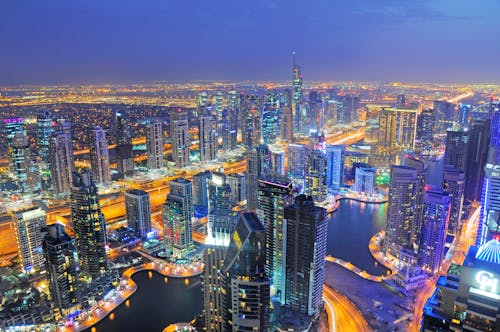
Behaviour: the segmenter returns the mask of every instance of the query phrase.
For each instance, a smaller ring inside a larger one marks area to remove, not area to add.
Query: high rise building
[[[183,112],[179,109],[178,112],[171,113],[170,118],[171,123],[170,128],[170,134],[172,150],[172,157],[176,167],[182,168],[190,165],[190,148],[190,139],[189,130],[188,117],[187,113]]]
[[[423,312],[422,331],[500,331],[500,289],[497,284],[500,279],[500,242],[496,240],[491,240],[480,246],[471,246],[466,256],[462,266],[452,264],[446,276],[439,277],[435,291],[426,302]]]
[[[452,127],[447,130],[446,143],[444,159],[444,168],[452,168],[467,173],[466,169],[468,156],[469,138],[469,133],[468,129],[464,128],[456,127]]]
[[[193,176],[193,203],[194,207],[198,210],[200,209],[206,213],[208,210],[208,191],[207,182],[211,177],[211,173],[208,171],[204,171]]]
[[[336,191],[339,191],[341,187],[343,187],[344,161],[344,153],[345,147],[342,145],[327,145],[326,150],[326,158],[327,162],[326,173],[326,180],[328,192],[332,193]]]
[[[441,190],[435,189],[430,189],[425,191],[424,206],[424,213],[418,255],[418,262],[422,269],[428,273],[434,275],[439,272],[444,255],[447,225],[449,217],[450,207],[450,199],[449,195]]]
[[[292,143],[294,134],[294,122],[292,104],[292,94],[290,89],[285,89],[283,93],[281,101],[282,107],[281,119],[280,128],[280,137],[281,141]]]
[[[459,107],[459,121],[460,125],[465,126],[467,126],[469,123],[469,116],[471,109],[471,105],[464,104],[460,104]]]
[[[267,145],[261,144],[256,149],[252,149],[247,152],[247,211],[253,211],[257,208],[258,196],[257,192],[258,190],[258,181],[264,174],[268,173],[271,168],[271,153]]]
[[[358,115],[357,111],[359,107],[359,97],[352,95],[346,95],[341,98],[342,105],[343,123],[347,124],[353,121],[357,121],[358,119]]]
[[[216,129],[216,124],[214,120],[211,116],[200,116],[198,121],[199,137],[200,161],[205,162],[216,160],[217,156],[218,144],[218,135]]]
[[[457,170],[453,168],[447,168],[445,166],[443,178],[443,182],[442,186],[445,191],[449,193],[450,199],[450,209],[448,226],[447,230],[447,234],[451,235],[455,237],[459,234],[461,227],[461,220],[463,203],[464,199],[465,181],[465,175],[463,171]]]
[[[476,241],[476,245],[481,245],[492,239],[500,236],[500,165],[494,164],[491,162],[496,158],[492,154],[495,149],[490,146],[490,154],[488,162],[485,166],[485,175],[481,205],[480,221],[478,225]]]
[[[292,100],[291,104],[294,117],[294,132],[300,132],[300,113],[299,106],[302,99],[303,94],[302,89],[302,78],[301,67],[295,63],[295,52],[293,52],[293,61],[292,84]]]
[[[73,177],[70,198],[71,214],[75,232],[75,237],[79,260],[80,270],[92,277],[96,277],[105,272],[107,268],[106,243],[106,225],[103,213],[101,212],[97,188],[92,179],[91,172],[85,169],[82,173],[72,172]]]
[[[469,134],[469,150],[466,167],[467,171],[466,175],[465,194],[464,199],[470,201],[480,201],[481,198],[482,186],[485,174],[484,169],[487,160],[489,140],[490,140],[490,124],[489,120],[474,120],[471,124]]]
[[[206,114],[207,108],[209,103],[208,102],[208,97],[206,92],[205,91],[201,91],[203,92],[198,93],[197,98],[197,116],[201,116],[205,114]]]
[[[227,108],[222,111],[221,127],[222,143],[222,149],[226,151],[233,150],[236,148],[237,140],[237,136],[238,114],[237,109]]]
[[[261,141],[262,119],[261,105],[261,101],[257,95],[253,95],[242,96],[240,104],[242,117],[242,142],[247,148],[254,148],[259,145]]]
[[[12,145],[14,138],[18,133],[25,134],[23,119],[19,117],[15,117],[11,118],[3,118],[3,137],[5,138],[5,142],[7,147],[7,155],[9,160],[13,160],[13,155]],[[11,171],[14,172],[14,170],[11,163]]]
[[[353,190],[359,193],[364,193],[367,195],[373,195],[377,193],[376,180],[376,168],[360,167],[356,167],[355,172],[355,181],[352,190]]]
[[[225,256],[222,270],[224,281],[223,317],[224,325],[224,331],[267,331],[270,327],[270,281],[265,271],[266,251],[266,238],[264,226],[254,213],[242,213],[233,234]]]
[[[126,214],[127,216],[128,226],[134,230],[137,235],[143,238],[146,238],[148,234],[152,231],[151,220],[150,201],[150,197],[149,193],[141,190],[131,190],[124,193],[125,198]]]
[[[285,285],[285,307],[297,312],[308,315],[315,318],[319,316],[323,305],[322,295],[325,271],[325,260],[327,241],[327,211],[321,207],[316,207],[311,197],[300,195],[295,198],[295,204],[284,208],[284,215],[286,227],[286,248],[283,252],[286,256],[284,260],[285,264],[284,276],[286,280]]]
[[[207,330],[207,331],[218,332],[223,332],[225,324],[224,319],[224,287],[222,271],[221,270],[224,264],[224,257],[228,246],[220,245],[207,245],[204,251],[203,261],[205,265],[204,270],[201,276],[203,296],[203,312],[204,324]]]
[[[260,220],[264,225],[266,230],[266,273],[271,281],[272,293],[283,305],[285,298],[285,283],[284,274],[285,259],[284,255],[286,243],[286,227],[284,221],[284,208],[292,203],[293,198],[292,191],[292,181],[285,177],[276,175],[265,175],[259,181],[257,215]]]
[[[229,237],[234,229],[236,221],[232,212],[231,190],[230,186],[226,182],[226,177],[224,173],[214,172],[208,182],[208,196],[209,200],[208,209],[208,232],[207,241],[210,243],[224,243],[227,245]]]
[[[181,178],[170,182],[170,192],[167,196],[167,200],[163,205],[163,213],[165,240],[165,244],[168,250],[172,252],[173,256],[180,258],[185,258],[187,254],[191,251],[193,245],[192,238],[192,218],[193,214],[192,191],[192,186],[191,181]]]
[[[156,169],[162,169],[164,166],[164,149],[163,130],[161,121],[155,120],[150,123],[147,127],[147,141],[146,139],[147,147],[147,166],[149,170]]]
[[[19,192],[25,194],[40,192],[40,182],[38,166],[38,157],[30,147],[28,142],[28,138],[22,132],[18,132],[12,139],[10,150],[11,152],[9,157],[12,158],[10,161],[13,172],[16,177],[16,182]]]
[[[280,110],[281,108],[279,99],[276,91],[272,91],[267,93],[264,97],[264,102],[262,112],[262,137],[264,144],[269,144],[276,143],[278,136],[280,132],[279,124]]]
[[[40,158],[40,162],[39,167],[41,182],[41,189],[46,192],[51,191],[51,187],[50,158],[50,139],[54,131],[54,122],[52,118],[51,113],[47,110],[42,110],[37,113],[37,131],[36,138],[38,151]]]
[[[415,195],[414,208],[413,215],[414,213],[414,221],[412,224],[411,232],[412,236],[412,241],[417,244],[419,243],[421,227],[422,227],[424,200],[425,191],[426,175],[426,171],[425,164],[422,160],[418,159],[418,155],[414,154],[404,153],[402,159],[402,165],[414,168],[416,170],[417,178],[417,183]]]
[[[130,129],[130,119],[126,114],[118,112],[115,117],[116,125],[116,159],[118,170],[119,176],[131,176],[134,172],[133,148],[132,141],[132,135]]]
[[[307,149],[306,145],[296,144],[288,144],[288,173],[290,177],[294,183],[294,187],[298,189],[300,193],[303,190],[305,185],[305,162],[307,153]]]
[[[327,160],[324,152],[318,149],[314,149],[306,155],[305,164],[305,188],[304,193],[308,196],[312,196],[315,201],[323,201],[326,199],[328,190],[327,185],[326,170],[327,172]]]
[[[389,188],[389,196],[387,218],[384,246],[385,252],[404,260],[407,253],[410,257],[414,251],[413,244],[414,235],[413,233],[415,221],[415,201],[417,194],[418,179],[417,176],[417,170],[412,167],[391,165],[391,176]]]
[[[285,175],[285,152],[281,150],[271,150],[271,170],[274,174],[275,173],[282,175]]]
[[[52,302],[61,310],[69,309],[78,303],[78,280],[76,251],[75,242],[65,231],[63,225],[57,223],[47,226],[47,233],[42,242],[43,253],[45,258],[45,263],[49,284],[49,288]]]
[[[89,132],[90,157],[92,173],[93,177],[97,183],[102,183],[111,181],[109,159],[108,142],[106,136],[106,132],[100,127],[92,127]]]
[[[237,204],[238,204],[247,200],[246,177],[244,174],[232,173],[226,176],[226,180],[231,190],[231,200]]]
[[[436,134],[445,134],[447,129],[453,127],[458,120],[458,115],[455,111],[455,104],[444,100],[433,101],[433,107],[435,114],[437,126],[436,127]]]
[[[44,260],[42,250],[42,230],[46,225],[46,213],[41,208],[33,207],[22,211],[16,212],[15,218],[13,222],[17,245],[18,247],[21,260],[21,265],[24,272],[29,273],[39,272],[44,269]]]
[[[406,106],[406,98],[404,94],[398,94],[397,96],[397,100],[396,107],[399,108],[405,108]]]
[[[51,171],[52,187],[56,194],[66,194],[70,191],[72,180],[72,173],[74,169],[73,146],[70,133],[58,131],[53,134],[50,143],[50,151],[49,155]]]
[[[434,142],[434,135],[435,119],[434,112],[432,109],[423,110],[418,117],[418,123],[416,135],[416,148],[423,152],[431,150]]]
[[[216,90],[212,99],[213,111],[218,123],[220,124],[222,119],[223,105],[223,94],[221,90]]]

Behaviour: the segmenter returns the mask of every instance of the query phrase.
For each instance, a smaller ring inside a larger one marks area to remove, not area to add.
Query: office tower
[[[410,255],[414,252],[413,244],[414,234],[412,234],[414,229],[415,219],[414,215],[415,207],[415,201],[417,194],[418,179],[417,176],[417,171],[414,167],[391,165],[391,176],[389,188],[389,195],[386,230],[384,244],[384,251],[387,253],[404,260],[406,255]]]
[[[203,312],[204,324],[207,330],[207,331],[218,332],[224,332],[224,314],[223,310],[224,296],[223,292],[224,288],[222,269],[224,262],[224,257],[228,246],[220,245],[207,245],[204,250],[203,261],[205,265],[201,278],[203,297]]]
[[[44,267],[44,262],[42,250],[42,230],[46,225],[46,213],[41,208],[33,207],[22,211],[16,212],[13,222],[16,240],[20,255],[22,268],[25,273],[31,273],[40,272]]]
[[[433,102],[433,107],[435,114],[437,126],[436,127],[436,134],[445,134],[446,130],[454,126],[458,119],[457,113],[455,111],[455,104],[442,100]]]
[[[92,127],[89,132],[90,157],[92,173],[93,178],[95,182],[100,183],[109,182],[111,179],[109,161],[108,140],[107,142],[106,133],[102,128],[98,127]]]
[[[128,226],[134,230],[136,234],[142,238],[147,238],[148,233],[152,231],[151,221],[150,198],[149,193],[141,190],[131,190],[124,193],[125,200],[126,212]]]
[[[193,245],[192,238],[192,218],[193,214],[192,191],[192,185],[191,181],[181,178],[170,182],[170,192],[167,196],[167,200],[163,205],[163,213],[165,242],[166,246],[176,258],[185,258],[191,250]]]
[[[468,153],[466,169],[467,169],[464,199],[468,201],[480,201],[483,181],[485,175],[484,168],[487,160],[489,140],[490,140],[490,124],[489,120],[474,120],[471,124],[469,134],[469,153]]]
[[[66,134],[71,134],[72,125],[73,124],[65,119],[62,118],[57,120],[56,125],[57,130]]]
[[[271,153],[271,169],[273,173],[276,173],[281,175],[285,175],[285,152],[280,150],[272,150]]]
[[[208,209],[208,191],[207,182],[211,177],[211,173],[208,171],[204,171],[193,176],[193,205],[197,210],[201,210],[200,209],[206,213]]]
[[[294,132],[298,133],[300,130],[300,119],[301,121],[299,107],[302,97],[303,92],[302,91],[302,80],[301,67],[295,63],[295,52],[293,52],[293,61],[292,84],[292,102],[291,104],[294,117]]]
[[[132,140],[132,135],[130,129],[130,119],[126,114],[117,112],[115,117],[116,125],[116,159],[118,170],[119,176],[128,176],[133,175],[134,171],[133,149]]]
[[[304,189],[305,181],[305,163],[307,152],[307,146],[300,144],[288,144],[288,174],[294,183],[294,187],[297,188],[300,192]]]
[[[163,132],[162,123],[158,120],[153,120],[147,127],[147,138],[146,142],[147,144],[147,166],[149,170],[156,169],[162,169],[164,166],[164,151]]]
[[[227,245],[230,236],[235,226],[236,221],[232,212],[231,190],[230,186],[226,182],[226,177],[224,173],[213,172],[211,178],[207,181],[208,187],[208,230],[207,241],[210,243],[224,243]]]
[[[343,123],[347,124],[353,121],[357,121],[358,119],[358,115],[357,111],[359,107],[359,97],[352,95],[347,95],[342,97],[341,98],[342,105]]]
[[[379,128],[378,143],[374,149],[377,156],[378,164],[385,167],[388,164],[395,162],[398,155],[405,150],[410,150],[414,148],[416,125],[416,110],[412,109],[398,109],[382,107],[379,113]]]
[[[397,96],[397,100],[396,107],[399,108],[405,108],[406,106],[406,99],[404,94],[398,94]]]
[[[54,131],[54,122],[52,118],[51,113],[47,110],[42,110],[37,113],[37,131],[36,138],[38,151],[40,159],[40,163],[39,167],[41,182],[41,189],[46,192],[51,190],[51,186],[50,159],[50,139]]]
[[[205,91],[201,91],[203,92],[198,93],[197,98],[197,114],[196,114],[198,117],[203,115],[206,114],[207,109],[208,105],[208,97],[206,92]]]
[[[203,162],[207,162],[211,161],[216,160],[217,156],[218,144],[218,137],[216,129],[216,124],[214,120],[211,116],[200,116],[198,124],[199,133],[199,139],[200,161]]]
[[[293,198],[292,191],[292,183],[288,178],[276,175],[265,175],[259,180],[258,197],[258,206],[256,212],[259,219],[264,225],[266,232],[266,273],[271,281],[272,293],[283,305],[284,302],[285,288],[284,271],[285,259],[284,255],[286,242],[286,227],[284,221],[284,208],[292,203]]]
[[[105,272],[107,268],[106,243],[106,222],[100,208],[97,188],[92,179],[90,170],[84,170],[80,173],[74,171],[70,196],[70,202],[72,221],[74,227],[76,244],[78,255],[80,270],[93,278]]]
[[[311,91],[309,94],[309,115],[306,119],[307,126],[309,130],[321,131],[324,124],[324,120],[325,114],[324,110],[323,103],[318,92],[316,91]]]
[[[416,140],[416,144],[421,151],[431,151],[434,141],[434,135],[435,119],[434,112],[431,108],[427,110],[423,110],[418,117],[417,125]]]
[[[65,231],[63,225],[57,223],[47,226],[47,235],[43,238],[42,245],[51,297],[52,302],[61,310],[68,309],[78,303],[78,285],[77,263],[75,242]]]
[[[231,190],[231,200],[237,204],[241,204],[243,202],[247,200],[246,177],[244,174],[231,173],[226,176],[226,181],[229,186]]]
[[[294,122],[292,106],[292,94],[290,89],[285,89],[283,93],[281,102],[282,106],[281,120],[280,129],[280,137],[281,141],[288,142],[292,142],[294,134]]]
[[[224,325],[224,331],[267,331],[270,327],[270,282],[265,270],[266,255],[265,251],[266,245],[265,230],[263,225],[254,213],[241,213],[226,254],[222,270],[224,281],[223,317]]]
[[[72,173],[74,169],[73,146],[70,133],[58,131],[52,135],[50,142],[50,151],[49,155],[51,171],[52,187],[56,194],[66,194],[70,191],[72,180]]]
[[[469,136],[469,132],[468,129],[457,127],[453,127],[447,130],[446,143],[444,159],[444,168],[453,168],[466,173],[466,169],[468,156]]]
[[[442,188],[449,194],[450,198],[450,209],[448,226],[447,233],[448,234],[456,237],[459,233],[461,228],[461,224],[462,208],[464,199],[465,181],[465,175],[462,171],[451,168],[445,168],[444,171]]]
[[[236,90],[230,90],[228,91],[227,100],[227,108],[231,110],[237,115],[236,118],[236,120],[238,118],[239,104],[240,100],[238,95],[237,94]],[[238,122],[237,120],[235,121]]]
[[[286,280],[285,295],[285,307],[297,312],[308,315],[315,318],[319,316],[323,305],[322,295],[325,271],[325,260],[327,241],[327,211],[321,207],[316,207],[311,197],[300,195],[295,198],[295,204],[284,208],[284,215],[286,226],[286,249],[283,254],[286,255],[284,276]]]
[[[298,123],[298,128],[295,132],[297,133],[301,136],[309,136],[311,128],[309,126],[310,120],[310,104],[304,101],[301,101],[297,106],[297,111],[296,116]]]
[[[464,104],[460,104],[459,107],[459,124],[463,126],[467,126],[469,123],[469,115],[471,111],[471,105]]]
[[[487,164],[485,166],[485,177],[483,186],[483,190],[481,202],[481,208],[480,219],[478,226],[476,240],[476,245],[481,245],[485,243],[489,240],[500,236],[500,165],[493,163],[495,159],[494,152],[494,148],[490,146],[490,151]]]
[[[325,200],[328,192],[326,175],[327,167],[327,160],[325,154],[320,150],[314,149],[308,153],[305,160],[305,188],[304,193],[309,196],[312,196],[314,200],[320,202]]]
[[[232,150],[236,148],[237,138],[237,134],[238,116],[237,109],[231,109],[227,108],[222,111],[221,127],[222,143],[222,149],[226,151]]]
[[[212,103],[213,107],[213,111],[215,114],[217,121],[217,123],[221,123],[222,118],[223,106],[223,95],[221,90],[216,90],[213,97]]]
[[[262,112],[262,137],[264,144],[269,144],[276,143],[280,130],[279,124],[280,108],[281,108],[279,99],[276,91],[272,91],[265,94]]]
[[[25,133],[23,119],[19,117],[13,118],[3,118],[3,138],[5,139],[4,143],[6,144],[7,150],[7,154],[9,161],[11,161],[14,159],[13,152],[13,143],[15,136],[19,133],[24,135]],[[15,174],[14,164],[11,162],[10,167],[11,172]]]
[[[270,171],[271,167],[271,153],[267,145],[262,144],[253,149],[247,152],[247,211],[253,211],[257,208],[258,194],[257,196],[258,186],[258,181],[262,176]]]
[[[417,180],[417,185],[415,189],[415,197],[413,215],[414,213],[414,221],[411,228],[412,239],[413,243],[418,244],[419,242],[423,216],[424,197],[426,171],[425,164],[422,160],[418,159],[418,156],[414,154],[404,153],[402,160],[402,165],[405,166],[414,168],[416,170]]]
[[[341,102],[332,98],[326,101],[325,107],[325,111],[326,125],[331,126],[332,126],[338,123],[339,121],[338,117],[339,113],[339,109],[341,108]]]
[[[429,298],[424,306],[422,324],[422,331],[500,331],[500,289],[497,284],[500,279],[500,242],[496,240],[492,240],[480,246],[470,246],[462,266],[452,264],[446,276],[439,277],[435,291]]]
[[[261,105],[261,101],[257,95],[249,95],[241,97],[240,105],[242,117],[242,143],[248,148],[253,148],[260,144],[261,140],[262,118]]]
[[[188,117],[187,113],[183,112],[179,109],[178,112],[171,113],[170,118],[171,123],[170,128],[170,134],[172,150],[172,157],[176,167],[182,168],[190,165],[190,148],[190,139],[189,130]]]
[[[326,175],[327,188],[329,193],[332,193],[340,190],[341,187],[343,187],[344,155],[345,147],[342,145],[327,145],[326,150],[326,158],[327,162]]]
[[[353,190],[359,193],[364,193],[367,195],[374,195],[377,193],[376,180],[376,168],[362,167],[355,167],[355,181],[352,190]]]
[[[433,276],[438,273],[444,256],[445,243],[450,209],[450,199],[449,195],[441,190],[431,188],[425,191],[424,206],[424,214],[421,233],[420,242],[418,253],[418,262],[422,269]]]
[[[16,177],[16,182],[19,192],[25,194],[34,193],[39,191],[40,187],[36,154],[32,156],[32,150],[29,146],[28,139],[22,132],[17,132],[12,139],[10,150],[11,151],[10,156],[11,169]]]

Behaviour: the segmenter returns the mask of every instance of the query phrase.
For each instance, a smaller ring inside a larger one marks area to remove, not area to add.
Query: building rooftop
[[[500,264],[500,243],[497,239],[493,239],[479,247],[475,257],[476,259],[496,264]]]

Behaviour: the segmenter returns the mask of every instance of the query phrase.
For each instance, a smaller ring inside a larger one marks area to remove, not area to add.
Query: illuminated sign
[[[481,290],[490,291],[488,292],[496,293],[496,288],[498,283],[498,279],[493,277],[493,274],[489,272],[485,271],[481,271],[476,274],[476,280],[479,284]]]

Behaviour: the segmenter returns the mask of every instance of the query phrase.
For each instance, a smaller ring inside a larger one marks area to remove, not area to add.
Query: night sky
[[[320,80],[452,82],[483,82],[500,83],[500,0],[300,0],[251,1],[231,0],[212,1],[206,0],[60,0],[0,0],[0,85],[71,83],[126,83],[159,81],[218,80],[288,80],[291,75],[291,53],[295,50],[306,81]]]

